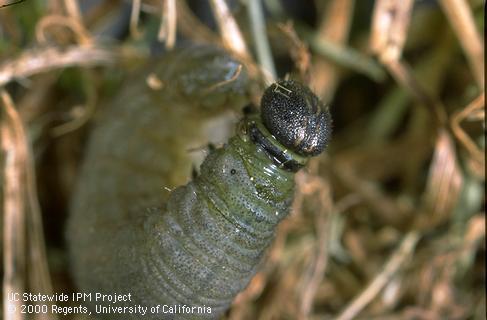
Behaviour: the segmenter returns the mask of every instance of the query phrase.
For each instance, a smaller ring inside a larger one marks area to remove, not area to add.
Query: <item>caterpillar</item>
[[[72,203],[67,235],[73,274],[80,291],[100,294],[131,293],[131,300],[116,305],[139,305],[147,307],[163,305],[203,306],[212,312],[201,314],[145,314],[145,319],[218,318],[230,305],[235,296],[247,286],[272,239],[277,225],[288,214],[293,197],[295,172],[304,166],[309,157],[317,155],[326,148],[331,132],[331,118],[328,110],[306,86],[291,80],[278,81],[267,88],[262,96],[260,114],[250,111],[239,123],[235,133],[222,148],[212,149],[201,165],[199,174],[184,185],[192,165],[187,150],[188,142],[201,139],[201,122],[230,107],[244,106],[248,78],[243,72],[235,77],[239,63],[220,50],[210,47],[199,47],[179,51],[151,68],[161,82],[160,90],[129,85],[123,87],[121,96],[104,110],[90,139]],[[141,315],[122,315],[98,314],[103,318],[141,319]],[[163,186],[182,185],[168,193]],[[99,301],[87,303],[94,311]]]

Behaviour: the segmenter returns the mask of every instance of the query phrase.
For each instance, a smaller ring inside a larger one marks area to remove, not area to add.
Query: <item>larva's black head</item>
[[[273,84],[265,90],[261,103],[262,121],[271,134],[275,136],[278,141],[298,154],[306,156],[314,156],[319,154],[326,148],[331,132],[331,118],[328,110],[314,93],[307,87],[295,81],[289,80],[282,80]]]

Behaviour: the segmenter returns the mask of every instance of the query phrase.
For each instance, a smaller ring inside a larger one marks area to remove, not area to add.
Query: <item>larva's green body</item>
[[[169,193],[164,187],[172,188],[187,181],[191,171],[190,147],[205,146],[206,142],[202,132],[204,123],[222,109],[244,103],[245,79],[238,79],[227,92],[214,92],[204,96],[210,106],[202,105],[202,99],[197,93],[232,75],[232,60],[213,49],[200,48],[192,52],[184,51],[168,58],[154,72],[165,87],[160,90],[151,90],[141,78],[139,83],[122,89],[118,98],[105,110],[91,138],[72,207],[68,236],[75,277],[81,291],[109,293],[132,293],[132,305],[140,304],[146,306],[181,304],[211,307],[213,318],[226,309],[235,295],[247,285],[265,249],[271,241],[275,226],[286,214],[291,200],[293,183],[292,174],[279,169],[243,135],[234,137],[228,145],[211,153],[201,167],[201,174],[192,182]],[[192,79],[186,70],[208,65],[217,56],[221,57],[212,66],[212,75],[221,71],[219,78],[204,79],[204,74]],[[160,314],[151,316],[160,320]],[[180,88],[174,86],[178,81]]]
[[[228,308],[236,294],[243,290],[253,276],[266,249],[272,241],[276,226],[288,213],[293,196],[294,172],[305,158],[282,146],[264,127],[260,119],[250,115],[241,123],[237,133],[222,147],[211,152],[201,165],[200,174],[193,180],[169,193],[165,188],[180,185],[188,181],[192,163],[188,149],[203,145],[207,142],[203,132],[204,123],[226,108],[243,106],[247,81],[237,63],[219,50],[204,47],[170,56],[153,71],[162,85],[155,90],[149,88],[139,79],[140,84],[122,89],[119,97],[105,110],[91,138],[75,195],[67,233],[74,273],[80,291],[95,293],[131,293],[132,301],[120,302],[116,305],[136,306],[183,305],[211,308],[211,314],[146,314],[146,319],[165,319],[216,318]],[[141,314],[97,314],[102,318],[142,319]],[[307,106],[298,87],[298,103],[315,115],[322,115],[314,106]],[[105,304],[91,300],[92,309]],[[314,152],[315,142],[305,146]],[[285,101],[292,105],[289,95]],[[266,90],[272,95],[278,91]]]
[[[77,250],[77,273],[83,289],[94,292],[132,292],[133,303],[149,306],[160,304],[180,304],[211,307],[212,313],[209,317],[215,317],[227,308],[236,294],[245,287],[254,273],[257,265],[265,250],[272,240],[276,224],[287,214],[293,191],[293,174],[278,169],[251,141],[237,135],[226,146],[211,153],[202,164],[200,175],[190,183],[173,191],[166,205],[159,208],[140,209],[140,218],[122,224],[115,219],[110,225],[99,221],[85,231],[75,231],[73,250]],[[188,319],[188,314],[180,317]]]

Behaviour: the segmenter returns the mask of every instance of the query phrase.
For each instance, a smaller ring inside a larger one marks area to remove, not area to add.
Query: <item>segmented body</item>
[[[159,92],[145,92],[129,87],[124,89],[123,96],[107,108],[90,141],[74,199],[68,229],[68,238],[75,277],[81,291],[107,293],[132,293],[132,299],[127,305],[157,306],[174,304],[211,307],[211,314],[189,315],[148,314],[147,319],[196,318],[216,318],[228,308],[236,294],[245,288],[252,277],[266,249],[272,241],[276,226],[288,213],[293,195],[293,170],[302,166],[286,158],[293,152],[281,146],[263,126],[259,119],[247,118],[226,145],[211,152],[201,166],[201,173],[187,184],[168,193],[163,187],[183,184],[189,175],[191,166],[188,150],[188,145],[202,145],[202,123],[233,103],[242,104],[245,91],[245,76],[238,77],[224,86],[213,86],[234,77],[237,63],[220,51],[207,48],[198,52],[186,52],[186,60],[177,55],[176,62],[183,63],[180,69],[174,61],[165,64],[158,76],[168,87]],[[209,68],[215,69],[209,77],[193,72],[194,68]],[[124,318],[141,319],[140,315],[125,314]],[[190,61],[197,64],[189,67]]]
[[[169,192],[163,187],[171,188],[187,181],[191,171],[190,147],[204,146],[203,124],[223,109],[242,104],[245,91],[245,79],[238,79],[228,91],[214,92],[201,97],[200,93],[214,84],[233,76],[232,71],[238,64],[219,51],[199,47],[197,51],[183,51],[173,58],[169,57],[154,73],[166,87],[158,91],[147,87],[142,77],[136,85],[122,87],[120,96],[105,110],[91,138],[72,207],[68,236],[75,277],[82,291],[113,293],[132,293],[133,303],[148,306],[162,304],[204,305],[211,307],[213,318],[227,308],[235,294],[242,290],[248,282],[265,248],[272,239],[273,227],[283,216],[291,195],[292,179],[279,179],[276,187],[271,182],[276,169],[258,159],[250,142],[236,138],[224,148],[211,154],[201,169],[201,175],[187,185],[173,191],[168,201]],[[198,74],[193,77],[189,68],[211,65],[214,60],[209,80]],[[274,203],[269,196],[273,194],[280,195]],[[268,167],[269,176],[261,174],[264,167]],[[206,107],[203,98],[208,100]]]

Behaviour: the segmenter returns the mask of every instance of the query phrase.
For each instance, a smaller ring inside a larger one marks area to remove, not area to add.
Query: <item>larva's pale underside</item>
[[[132,301],[128,304],[148,306],[177,304],[211,307],[211,314],[191,315],[146,315],[146,319],[197,318],[216,318],[228,308],[236,294],[245,288],[273,237],[276,226],[288,213],[293,194],[295,171],[301,167],[309,156],[319,154],[326,145],[330,130],[329,113],[308,89],[293,81],[283,81],[268,88],[262,101],[263,120],[256,114],[248,115],[240,124],[236,134],[222,147],[211,152],[201,166],[200,174],[187,184],[168,193],[164,187],[181,185],[188,180],[192,166],[188,147],[207,143],[202,135],[202,124],[226,108],[239,107],[245,103],[247,80],[243,72],[235,77],[239,64],[220,50],[207,47],[198,47],[181,51],[167,57],[151,70],[163,84],[158,90],[142,84],[123,86],[119,95],[103,112],[90,140],[74,198],[67,233],[74,275],[80,291],[106,293],[132,293]],[[132,319],[141,319],[140,315],[132,315]]]

